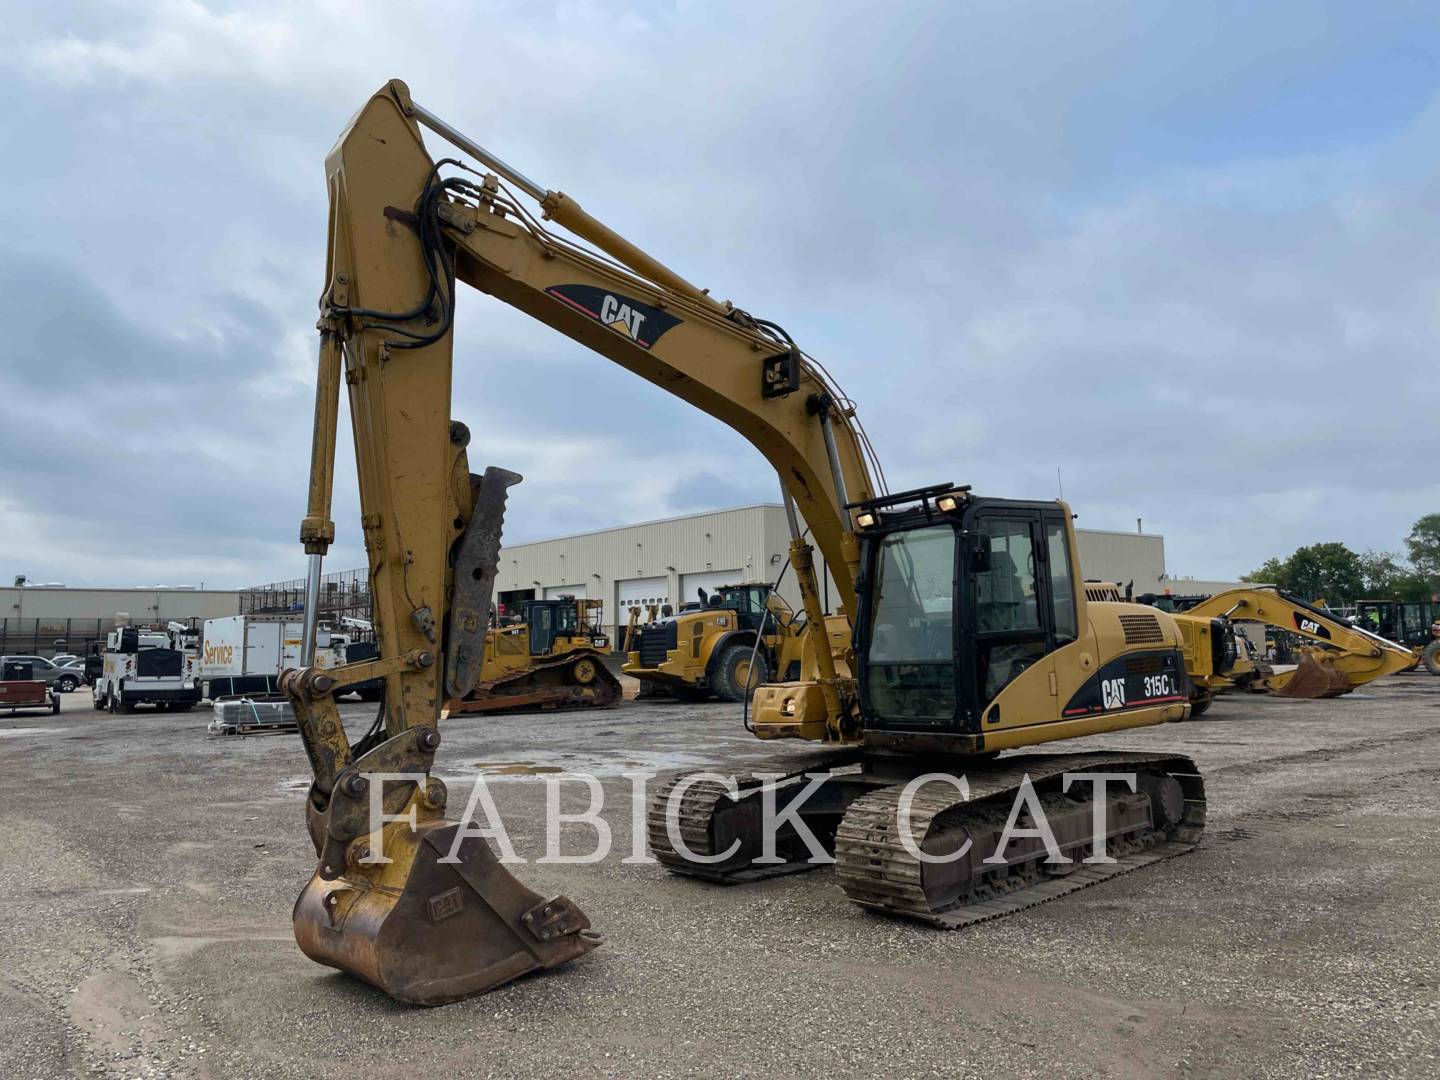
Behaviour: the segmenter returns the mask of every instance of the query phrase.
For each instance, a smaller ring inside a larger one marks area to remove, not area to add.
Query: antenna
[[[1057,476],[1057,480],[1058,498],[1062,501],[1064,497],[1063,492],[1063,484],[1061,476],[1061,469],[1058,465],[1056,470]]]

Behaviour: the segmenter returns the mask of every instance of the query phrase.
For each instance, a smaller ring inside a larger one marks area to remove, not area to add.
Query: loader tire
[[[747,699],[755,688],[770,680],[768,662],[763,651],[755,650],[751,644],[736,643],[727,647],[719,657],[711,677],[711,688],[716,697],[735,702],[741,702]]]
[[[1440,641],[1436,641],[1427,646],[1423,654],[1423,662],[1426,669],[1432,675],[1440,676]]]

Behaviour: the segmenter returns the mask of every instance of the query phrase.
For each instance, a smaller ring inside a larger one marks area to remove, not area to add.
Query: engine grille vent
[[[650,668],[658,667],[666,661],[668,651],[676,646],[676,627],[674,622],[657,626],[639,628],[637,632],[636,650],[639,654],[640,663],[643,667]]]
[[[1126,644],[1161,643],[1164,639],[1158,619],[1153,614],[1128,614],[1119,616]]]
[[[1164,669],[1163,654],[1154,653],[1150,655],[1129,657],[1125,663],[1126,676],[1139,676],[1160,674]]]

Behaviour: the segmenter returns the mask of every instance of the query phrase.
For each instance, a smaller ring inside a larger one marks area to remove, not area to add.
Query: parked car
[[[51,657],[52,662],[58,666],[68,667],[75,666],[75,662],[82,661],[82,658],[76,654],[60,653]]]
[[[33,679],[42,681],[60,693],[68,693],[74,691],[84,680],[84,670],[57,665],[41,656],[16,654],[0,656],[0,665],[11,662],[26,663],[31,665]]]

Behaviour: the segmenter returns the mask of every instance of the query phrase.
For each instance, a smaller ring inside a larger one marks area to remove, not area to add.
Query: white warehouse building
[[[496,602],[509,606],[525,599],[552,598],[568,594],[603,601],[604,619],[612,634],[626,623],[630,606],[679,604],[696,599],[698,589],[751,581],[775,581],[787,561],[789,533],[782,505],[766,503],[644,523],[507,547],[502,552],[496,586]],[[1164,538],[1156,534],[1077,530],[1081,564],[1086,578],[1133,582],[1136,593],[1164,590]],[[800,600],[792,571],[785,571],[779,593],[798,611]],[[825,581],[826,606],[832,611],[838,602],[832,583]]]

